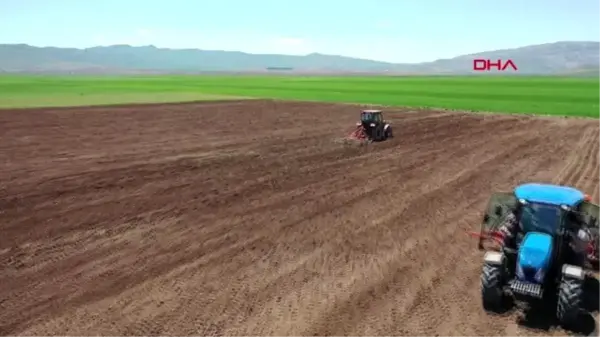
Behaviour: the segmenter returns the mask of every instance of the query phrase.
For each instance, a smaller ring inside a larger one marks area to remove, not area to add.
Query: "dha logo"
[[[510,67],[514,71],[518,71],[517,67],[513,61],[509,59],[506,62],[500,59],[498,59],[495,63],[488,59],[473,59],[473,70],[478,71],[491,71],[492,67],[495,67],[497,71],[506,71]]]

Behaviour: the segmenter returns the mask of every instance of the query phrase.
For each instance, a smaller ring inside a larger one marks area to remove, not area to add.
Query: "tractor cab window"
[[[523,206],[520,221],[521,228],[525,233],[534,231],[535,232],[540,232],[553,235],[557,233],[561,222],[562,213],[560,207],[548,205],[532,203]]]
[[[366,112],[368,113],[362,113],[361,120],[364,122],[377,122],[381,121],[381,114],[377,113],[370,113]]]

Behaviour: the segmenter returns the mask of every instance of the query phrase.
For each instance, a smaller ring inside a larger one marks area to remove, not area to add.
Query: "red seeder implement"
[[[502,245],[504,241],[504,234],[500,231],[477,232],[476,232],[469,231],[467,232],[470,236],[478,238],[481,240],[490,240],[493,242],[497,244]]]
[[[357,123],[355,130],[348,135],[346,139],[353,140],[357,140],[361,141],[369,139],[368,138],[366,131],[362,125],[361,123]]]

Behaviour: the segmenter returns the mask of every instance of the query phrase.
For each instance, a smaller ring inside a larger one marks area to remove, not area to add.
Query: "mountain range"
[[[0,44],[0,72],[10,73],[164,73],[241,72],[276,73],[289,72],[312,73],[378,73],[401,74],[473,74],[473,59],[483,59],[511,61],[517,66],[517,72],[509,68],[504,72],[491,71],[483,73],[514,74],[576,74],[584,76],[598,76],[600,57],[600,42],[590,41],[564,41],[510,49],[490,51],[421,63],[411,64],[393,63],[333,55],[315,53],[301,56],[266,54],[253,54],[230,51],[217,51],[194,49],[170,49],[147,46],[136,47],[127,45],[102,46],[83,49],[50,47],[38,47],[25,44]]]

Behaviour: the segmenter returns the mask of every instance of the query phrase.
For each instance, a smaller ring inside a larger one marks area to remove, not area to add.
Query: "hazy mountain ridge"
[[[512,60],[517,65],[519,74],[546,74],[569,73],[593,74],[598,68],[600,61],[600,42],[586,42],[566,41],[511,49],[484,52],[416,64],[400,64],[333,55],[327,55],[315,53],[303,56],[264,54],[251,54],[240,52],[191,49],[169,49],[150,46],[134,47],[127,45],[117,45],[82,49],[49,47],[36,47],[24,44],[0,44],[0,72],[91,72],[96,73],[176,72],[266,72],[268,68],[291,68],[296,72],[351,72],[435,74],[472,74],[473,58]],[[512,73],[508,71],[501,74]]]
[[[426,69],[434,67],[444,69],[450,69],[456,72],[462,72],[473,73],[472,69],[463,70],[465,62],[472,62],[473,59],[487,59],[496,60],[500,59],[506,61],[509,59],[513,61],[520,72],[536,74],[568,73],[582,69],[598,69],[600,61],[600,42],[580,42],[568,41],[548,44],[526,46],[520,48],[508,49],[465,55],[445,60],[439,60],[429,63],[424,63],[419,65],[422,69]]]

